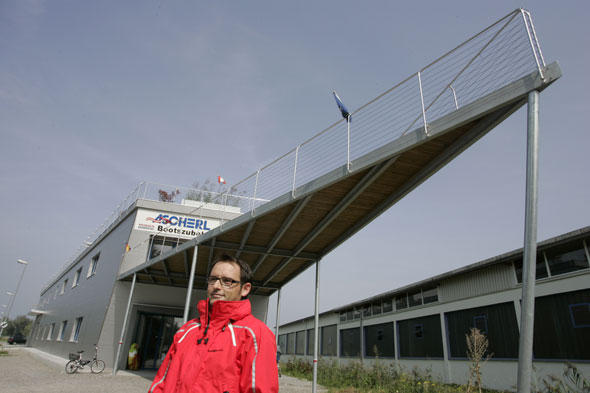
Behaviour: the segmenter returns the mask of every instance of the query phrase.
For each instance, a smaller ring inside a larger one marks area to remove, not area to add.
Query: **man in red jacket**
[[[198,393],[272,393],[278,392],[278,376],[276,362],[276,347],[275,336],[264,323],[252,316],[250,302],[247,297],[251,290],[252,273],[248,264],[240,260],[227,255],[223,255],[214,262],[208,277],[207,300],[201,300],[198,305],[199,317],[188,322],[175,334],[173,342],[150,388],[148,393]]]

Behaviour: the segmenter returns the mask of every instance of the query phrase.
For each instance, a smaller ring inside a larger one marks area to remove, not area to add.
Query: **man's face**
[[[207,292],[211,304],[218,300],[233,301],[241,300],[241,298],[247,296],[251,289],[251,283],[242,284],[239,283],[240,279],[240,268],[238,264],[230,262],[218,262],[213,268],[211,272],[210,277],[230,279],[236,281],[229,287],[227,287],[222,284],[221,280],[217,280],[208,285]]]

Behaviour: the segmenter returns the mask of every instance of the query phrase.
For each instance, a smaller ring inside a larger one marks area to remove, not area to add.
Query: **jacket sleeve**
[[[276,344],[274,335],[265,325],[253,335],[253,339],[250,345],[245,350],[245,360],[243,364],[240,379],[240,393],[277,393],[279,388],[278,377],[278,373],[276,361]]]
[[[166,355],[164,360],[159,369],[147,393],[159,393],[164,392],[167,381],[168,383],[171,378],[167,378],[170,365],[176,351],[176,336]],[[170,382],[175,384],[175,381]]]

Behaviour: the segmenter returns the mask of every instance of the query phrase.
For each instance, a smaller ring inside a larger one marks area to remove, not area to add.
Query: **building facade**
[[[497,389],[515,389],[516,385],[522,284],[522,249],[520,249],[391,291],[320,314],[319,333],[319,356],[340,362],[359,361],[369,365],[376,361],[392,363],[407,371],[417,368],[431,373],[437,380],[462,384],[467,383],[470,363],[467,358],[466,334],[473,328],[477,328],[488,338],[490,359],[482,368],[484,385]],[[573,363],[588,377],[590,372],[590,227],[586,227],[539,243],[536,269],[534,355],[535,379],[539,382],[550,375],[562,376],[565,361]],[[310,360],[313,356],[314,320],[310,317],[280,326],[279,340],[284,360],[300,358]]]
[[[95,241],[86,243],[86,248],[42,289],[39,302],[30,312],[35,318],[28,342],[32,346],[67,359],[69,353],[83,350],[91,357],[96,343],[99,348],[99,357],[105,361],[108,367],[113,367],[117,360],[119,370],[126,367],[127,354],[132,343],[139,345],[139,367],[146,369],[156,369],[161,364],[176,331],[183,324],[183,313],[187,296],[188,273],[181,274],[168,271],[164,261],[162,273],[151,271],[145,274],[151,281],[137,283],[132,294],[130,312],[126,313],[127,304],[130,298],[131,282],[118,279],[122,274],[147,261],[173,251],[185,242],[218,226],[223,222],[240,215],[240,208],[186,200],[175,203],[140,198],[131,203]],[[251,296],[253,315],[264,321],[266,317],[268,296]],[[202,288],[193,290],[191,297],[189,319],[197,317],[196,302],[206,297],[206,291]],[[126,315],[128,315],[119,360],[115,359]],[[184,266],[190,265],[189,256],[185,254]]]

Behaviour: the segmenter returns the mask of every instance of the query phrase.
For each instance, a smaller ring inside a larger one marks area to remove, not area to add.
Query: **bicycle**
[[[102,372],[105,368],[105,361],[97,359],[98,347],[95,343],[95,352],[94,356],[92,360],[83,360],[82,357],[83,350],[79,351],[75,354],[70,352],[69,357],[70,361],[66,364],[65,368],[66,374],[70,374],[77,373],[78,369],[82,369],[90,363],[90,368],[92,373],[98,373]]]

